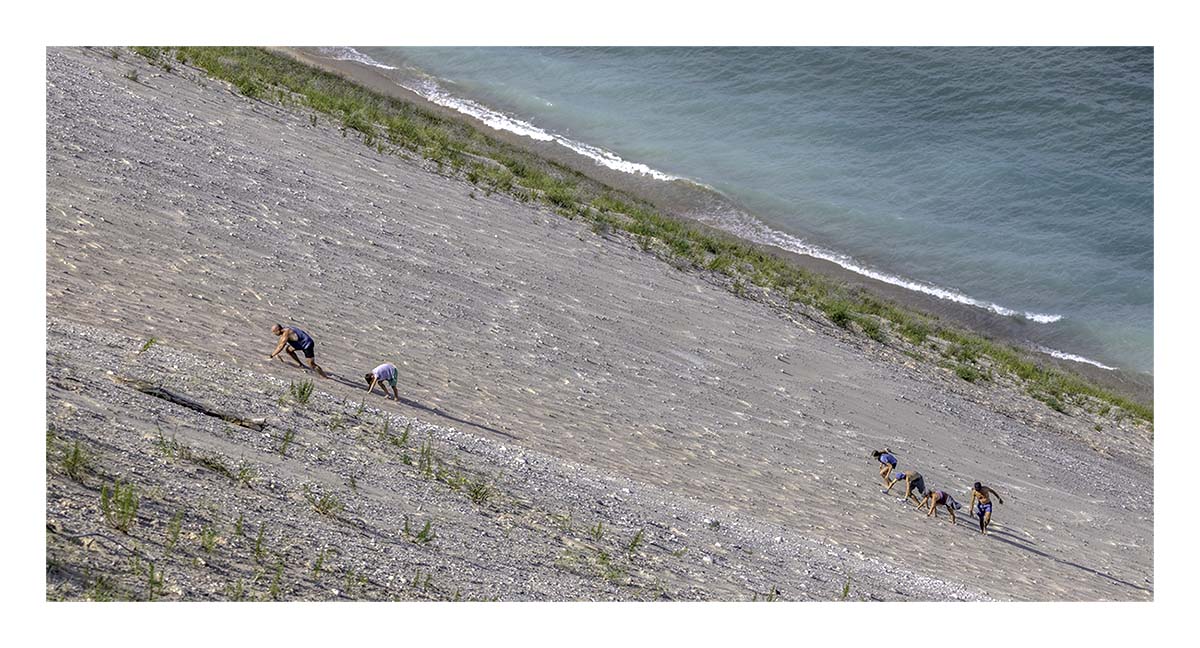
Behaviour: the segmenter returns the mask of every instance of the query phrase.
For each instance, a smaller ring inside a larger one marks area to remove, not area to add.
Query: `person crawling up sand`
[[[368,385],[367,391],[372,392],[376,385],[381,385],[385,396],[393,400],[399,400],[397,388],[398,375],[398,371],[395,365],[391,363],[385,363],[378,366],[369,373],[365,374],[364,378]],[[388,396],[387,391],[387,385],[390,385],[393,396]]]
[[[896,468],[898,464],[898,460],[890,450],[886,449],[873,451],[870,456],[879,461],[880,465],[879,472],[884,487],[890,487],[889,478],[892,470]]]
[[[279,336],[279,341],[274,351],[268,356],[268,360],[276,358],[284,349],[300,368],[304,366],[297,356],[296,351],[304,353],[312,369],[324,378],[330,378],[315,361],[314,356],[315,342],[307,333],[297,327],[283,327],[277,323],[272,326],[272,334]]]
[[[889,481],[887,489],[883,491],[886,495],[894,486],[901,481],[905,481],[905,501],[911,500],[915,503],[919,502],[917,494],[924,496],[926,492],[926,489],[923,477],[919,472],[910,469],[908,472],[896,472],[893,479]]]
[[[936,517],[936,509],[938,505],[945,506],[950,516],[952,523],[956,525],[956,520],[955,511],[961,509],[961,505],[948,493],[943,491],[928,491],[918,504],[918,508],[922,507],[929,500],[929,509],[928,516]]]

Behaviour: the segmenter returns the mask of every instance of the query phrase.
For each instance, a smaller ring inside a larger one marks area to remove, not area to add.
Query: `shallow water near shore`
[[[1153,370],[1153,56],[1151,49],[1070,48],[361,48],[325,49],[327,55],[374,65],[429,99],[475,117],[492,128],[564,146],[612,170],[662,181],[684,179],[718,191],[729,204],[694,216],[754,240],[834,262],[857,273],[932,296],[1022,320],[1034,345],[1060,358],[1147,373]]]

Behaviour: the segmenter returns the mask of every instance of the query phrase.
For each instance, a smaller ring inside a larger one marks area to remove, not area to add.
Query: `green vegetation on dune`
[[[523,201],[540,200],[565,217],[589,221],[597,235],[619,230],[630,233],[642,248],[670,259],[676,267],[704,269],[729,277],[729,289],[740,296],[749,296],[748,284],[819,311],[838,326],[891,346],[907,343],[915,349],[907,355],[945,364],[965,381],[974,382],[1005,374],[1019,381],[1030,394],[1056,411],[1067,412],[1066,402],[1106,416],[1114,406],[1146,422],[1153,422],[1153,408],[1093,384],[1082,377],[1040,364],[1031,354],[1011,344],[998,343],[923,313],[881,299],[861,289],[807,271],[760,246],[664,214],[650,204],[617,191],[564,166],[495,139],[463,122],[445,119],[420,106],[376,92],[282,54],[250,47],[135,47],[134,51],[170,72],[172,62],[196,66],[251,98],[311,109],[314,127],[319,113],[338,122],[344,135],[355,134],[381,153],[418,154],[436,163],[439,169],[464,178],[489,193],[503,192]]]

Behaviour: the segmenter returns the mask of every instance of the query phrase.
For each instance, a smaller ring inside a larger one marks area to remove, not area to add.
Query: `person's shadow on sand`
[[[1034,548],[1033,541],[1021,537],[997,527],[996,523],[992,523],[988,530],[987,538],[994,541],[998,541],[1058,563],[1076,568],[1118,584],[1143,591],[1149,593],[1153,593],[1150,589],[1115,577],[1092,568],[1067,560],[1059,558],[1038,549]],[[972,534],[979,535],[977,518],[969,517],[967,519],[975,523],[974,528],[967,526]]]
[[[398,401],[394,401],[409,407],[427,412],[436,416],[479,429],[508,438],[520,440],[518,436],[497,429],[483,424],[456,417],[435,406],[431,407],[401,396]],[[328,372],[329,379],[360,391],[364,390],[364,383],[347,379],[332,372]],[[389,402],[386,398],[384,402]]]

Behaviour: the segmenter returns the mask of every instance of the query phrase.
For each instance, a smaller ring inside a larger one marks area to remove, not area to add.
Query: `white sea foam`
[[[580,154],[590,158],[604,166],[624,173],[647,175],[657,180],[666,181],[677,180],[681,178],[654,169],[644,164],[627,161],[609,151],[593,146],[561,137],[554,136],[556,142]]]
[[[358,51],[351,47],[323,47],[317,49],[321,54],[327,57],[337,60],[347,60],[357,62],[366,65],[391,70],[399,69],[397,67],[384,64]]]
[[[1084,357],[1068,353],[1042,346],[1036,346],[1037,350],[1056,358],[1089,364],[1107,370],[1116,370],[1116,367],[1112,367]]]
[[[642,164],[625,160],[613,152],[551,133],[532,124],[489,108],[469,99],[455,96],[442,89],[435,81],[427,80],[415,87],[401,86],[435,103],[475,118],[491,128],[510,132],[539,141],[552,141],[590,159],[603,166],[624,173],[645,175],[661,181],[668,181],[680,179]]]
[[[1037,323],[1053,323],[1062,319],[1062,315],[1017,311],[992,302],[976,299],[960,292],[878,271],[863,265],[847,255],[822,248],[808,243],[792,235],[778,231],[756,221],[749,223],[744,221],[731,228],[738,235],[800,254],[829,261],[855,273],[886,283],[949,301],[984,309],[1003,316],[1020,316]]]
[[[556,137],[528,122],[505,115],[471,100],[454,96],[444,91],[434,81],[426,80],[413,87],[403,84],[398,84],[406,89],[417,94],[434,103],[473,117],[493,129],[510,132],[539,141],[554,141]]]

